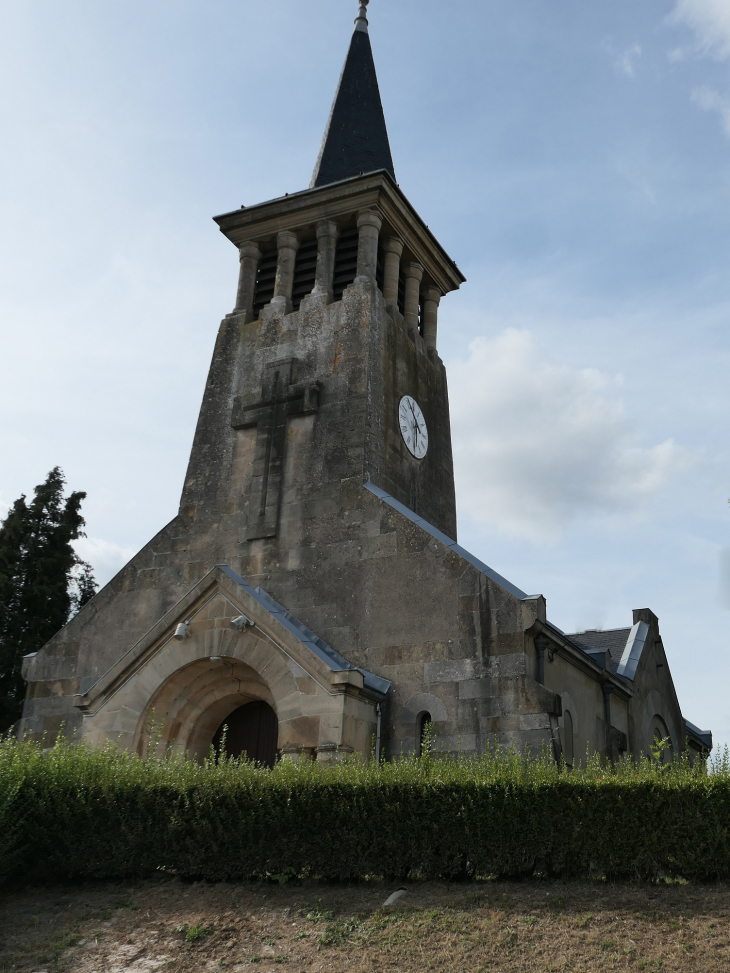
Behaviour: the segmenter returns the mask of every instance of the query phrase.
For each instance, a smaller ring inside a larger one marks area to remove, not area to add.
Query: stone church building
[[[203,757],[227,725],[226,748],[272,764],[276,756],[322,760],[375,749],[384,758],[419,749],[426,724],[434,723],[438,749],[476,753],[493,743],[538,749],[544,745],[571,764],[589,749],[611,759],[648,750],[656,738],[669,738],[672,750],[699,754],[711,747],[711,737],[683,719],[656,617],[649,609],[635,610],[625,629],[566,635],[548,620],[544,596],[527,594],[458,544],[447,377],[437,346],[440,303],[466,280],[396,183],[363,1],[309,189],[217,216],[216,223],[241,256],[236,306],[219,327],[178,513],[43,649],[23,661],[28,695],[17,733],[52,740],[60,728],[95,745],[111,739],[144,753],[153,721],[165,744]]]

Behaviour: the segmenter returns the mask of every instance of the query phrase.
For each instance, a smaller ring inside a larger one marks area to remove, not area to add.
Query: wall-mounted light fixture
[[[231,620],[230,625],[230,629],[234,631],[243,631],[246,627],[250,627],[254,625],[254,622],[242,613],[241,615]]]
[[[182,640],[191,636],[190,627],[190,621],[178,623],[173,636],[176,640]]]

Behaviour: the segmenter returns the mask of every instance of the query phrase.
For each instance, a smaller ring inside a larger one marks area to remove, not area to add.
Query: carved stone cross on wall
[[[234,401],[232,423],[234,430],[258,426],[249,499],[249,517],[246,536],[248,540],[273,537],[277,535],[288,417],[318,412],[321,388],[319,383],[293,385],[291,379],[296,359],[290,358],[269,363],[264,370],[261,398],[257,403],[250,398],[236,397]]]

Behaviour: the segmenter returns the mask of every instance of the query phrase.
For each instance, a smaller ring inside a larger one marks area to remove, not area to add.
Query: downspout
[[[560,734],[558,718],[555,714],[550,714],[549,719],[551,731],[551,739],[554,761],[559,764],[563,755],[563,750],[560,738]]]
[[[545,679],[545,652],[550,644],[550,639],[542,634],[534,638],[534,643],[537,654],[538,670],[538,675],[537,680],[539,684],[544,685]]]
[[[610,697],[614,690],[612,685],[603,682],[602,688],[604,707],[604,717],[607,727],[611,727],[611,706]]]
[[[382,710],[381,705],[378,701],[376,708],[377,719],[376,738],[375,757],[376,763],[380,764],[381,752],[381,728]]]

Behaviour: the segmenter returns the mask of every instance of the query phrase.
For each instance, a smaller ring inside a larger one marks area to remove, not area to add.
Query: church
[[[458,543],[447,377],[438,349],[440,304],[466,280],[396,182],[363,0],[309,189],[215,217],[220,230],[239,252],[240,268],[235,305],[218,329],[178,513],[44,648],[24,660],[27,695],[17,734],[51,742],[60,731],[96,746],[110,740],[144,755],[153,734],[164,746],[202,759],[213,745],[272,765],[276,759],[332,761],[374,751],[381,760],[420,751],[426,727],[433,726],[438,751],[473,754],[495,744],[547,751],[572,766],[589,751],[609,760],[648,753],[657,740],[666,741],[662,757],[687,750],[692,758],[710,751],[713,738],[683,718],[656,616],[648,609],[634,610],[623,629],[566,634],[549,621],[543,594],[527,594]]]

